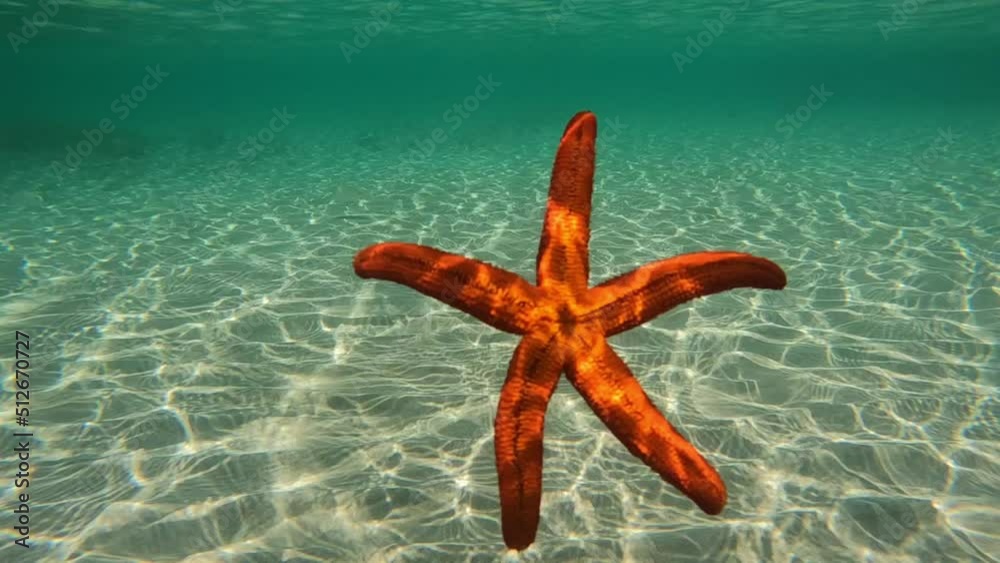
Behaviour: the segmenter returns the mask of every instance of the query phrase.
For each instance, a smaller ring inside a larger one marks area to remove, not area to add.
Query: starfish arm
[[[505,543],[510,549],[524,550],[534,541],[539,523],[542,484],[543,432],[546,409],[562,370],[562,356],[554,335],[545,336],[535,333],[523,338],[514,353],[500,397],[495,425],[495,451],[500,495],[502,528]]]
[[[574,358],[567,363],[567,377],[597,415],[628,450],[693,501],[707,514],[719,514],[727,501],[726,488],[719,474],[665,418],[650,400],[624,362],[613,350],[602,335],[578,339]]]
[[[467,313],[500,330],[517,334],[524,334],[530,325],[533,306],[539,299],[538,290],[518,275],[481,261],[421,245],[397,242],[389,242],[372,245],[361,250],[354,258],[354,268],[357,275],[363,278],[373,278],[391,281],[407,286]]]
[[[786,287],[786,275],[778,265],[766,259],[743,253],[719,251],[684,254],[645,265],[594,287],[589,295],[590,305],[584,319],[599,319],[607,336],[618,334],[649,321],[678,305],[697,298],[735,288],[746,287],[777,290]]]
[[[581,294],[589,285],[589,248],[591,204],[593,185],[597,123],[594,114],[584,111],[576,114],[567,125],[556,154],[537,260],[537,284],[542,287],[564,287],[568,294]]]

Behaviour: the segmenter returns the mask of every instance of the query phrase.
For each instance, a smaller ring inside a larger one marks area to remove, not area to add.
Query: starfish
[[[761,257],[730,251],[694,252],[653,262],[589,288],[589,245],[597,124],[595,114],[582,110],[568,122],[556,154],[536,264],[536,285],[518,275],[485,262],[425,246],[402,242],[385,242],[364,248],[353,258],[356,275],[400,283],[456,308],[497,329],[521,336],[502,387],[493,429],[503,537],[508,548],[522,550],[534,542],[540,518],[544,420],[548,404],[562,372],[610,431],[637,457],[708,514],[719,514],[727,501],[726,486],[715,468],[665,419],[606,338],[634,328],[683,303],[734,288],[783,289],[787,277],[778,265]]]

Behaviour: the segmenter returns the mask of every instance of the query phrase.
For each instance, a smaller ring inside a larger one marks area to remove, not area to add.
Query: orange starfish
[[[590,407],[627,449],[709,514],[719,514],[727,501],[727,490],[718,473],[666,419],[647,396],[623,360],[612,350],[606,338],[640,325],[686,301],[738,287],[781,289],[787,284],[784,271],[770,260],[742,253],[720,251],[685,254],[654,262],[589,288],[589,242],[597,125],[595,114],[585,111],[575,114],[566,127],[556,155],[537,261],[537,286],[520,276],[484,262],[420,245],[390,241],[362,249],[353,260],[356,274],[364,278],[377,278],[403,284],[465,312],[500,330],[521,335],[502,388],[495,423],[495,446],[504,541],[509,548],[523,550],[534,541],[539,521],[542,484],[543,426],[547,406],[563,371]]]

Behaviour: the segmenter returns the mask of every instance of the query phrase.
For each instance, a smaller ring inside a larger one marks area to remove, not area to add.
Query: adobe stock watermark
[[[213,7],[221,23],[224,23],[226,13],[234,12],[243,5],[243,0],[214,0]]]
[[[598,123],[599,131],[601,131],[601,138],[604,143],[612,142],[616,140],[623,130],[627,128],[627,127],[621,120],[619,116],[615,116],[615,117],[608,119],[606,123],[602,121]],[[608,134],[602,131],[606,128],[608,129]]]
[[[115,130],[116,126],[110,117],[99,120],[97,128],[89,130],[85,129],[81,131],[83,139],[74,146],[66,145],[66,155],[63,161],[65,165],[53,159],[50,167],[60,180],[67,169],[76,170],[85,158],[92,154],[105,138]],[[110,104],[110,110],[117,115],[119,122],[126,120],[137,107],[148,97],[149,93],[155,90],[170,73],[163,71],[158,64],[154,67],[146,65],[146,75],[141,79],[140,84],[134,87],[128,92],[121,95]]]
[[[288,112],[287,106],[280,109],[272,108],[273,115],[269,121],[267,127],[263,127],[254,134],[249,136],[236,147],[240,157],[228,161],[222,173],[224,182],[231,181],[237,176],[242,165],[254,161],[258,154],[262,153],[274,140],[277,134],[283,131],[296,116]]]
[[[427,138],[416,140],[412,149],[400,156],[401,165],[405,173],[411,173],[415,171],[414,163],[429,157],[435,152],[437,146],[445,142],[448,138],[448,132],[454,132],[469,118],[471,114],[478,110],[482,102],[488,100],[495,91],[502,83],[495,81],[490,73],[487,77],[479,76],[477,85],[473,93],[443,112],[442,119],[452,125],[448,131],[440,127],[433,129]]]
[[[903,0],[892,5],[892,14],[889,20],[879,20],[876,25],[880,32],[884,41],[888,41],[890,33],[897,31],[908,22],[911,16],[918,11],[921,6],[934,0]]]
[[[942,156],[942,154],[948,151],[955,142],[958,137],[948,126],[947,130],[939,128],[936,136],[928,147],[922,151],[915,161],[917,168],[928,168],[931,162]]]
[[[348,65],[352,62],[352,57],[359,54],[391,23],[393,16],[398,14],[402,6],[397,0],[388,1],[384,8],[374,8],[370,10],[372,18],[362,26],[354,25],[355,34],[351,43],[342,40],[339,46]]]
[[[628,126],[622,122],[618,115],[606,120],[598,120],[598,139],[602,146],[607,147],[609,143],[613,143]],[[551,180],[551,169],[541,169],[535,180],[540,183],[544,183]]]
[[[555,30],[564,19],[575,13],[582,1],[583,0],[562,0],[557,8],[550,11],[546,14],[546,18],[551,28]]]
[[[825,105],[835,93],[826,89],[825,84],[821,84],[818,88],[814,85],[810,87],[810,94],[804,103],[797,107],[795,111],[787,114],[777,120],[774,125],[775,132],[783,134],[785,142],[789,139]],[[770,137],[764,141],[760,149],[752,148],[747,151],[745,161],[735,180],[735,186],[743,186],[751,174],[758,172],[766,168],[765,157],[774,152],[780,147],[782,143]]]
[[[691,64],[703,54],[704,50],[711,46],[717,38],[724,33],[726,26],[735,21],[735,14],[730,8],[721,8],[718,18],[703,20],[702,24],[705,29],[693,37],[689,35],[684,53],[675,50],[672,55],[672,59],[679,73],[683,73],[685,65]],[[750,0],[737,0],[743,3],[735,8],[739,12],[744,11],[750,4]]]
[[[810,86],[810,94],[805,103],[799,106],[794,112],[787,114],[782,118],[778,119],[775,124],[775,131],[785,134],[785,140],[789,139],[805,123],[810,120],[814,112],[822,108],[829,99],[834,93],[826,90],[825,84],[821,84],[818,88],[815,86]]]
[[[67,0],[38,0],[37,4],[40,9],[32,14],[30,18],[26,17],[21,18],[22,25],[19,34],[14,32],[8,32],[7,37],[14,53],[18,54],[21,47],[26,44],[37,35],[40,29],[50,24],[51,18],[54,18],[59,12],[62,4],[67,3]]]

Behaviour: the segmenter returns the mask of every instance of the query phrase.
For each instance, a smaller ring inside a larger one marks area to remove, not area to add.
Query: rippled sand
[[[0,326],[32,333],[34,358],[32,423],[38,436],[31,492],[38,515],[29,560],[125,561],[493,561],[502,556],[491,419],[515,339],[401,286],[357,279],[350,264],[357,249],[384,239],[415,241],[477,256],[532,279],[554,137],[552,131],[525,131],[504,145],[449,143],[408,177],[398,171],[399,144],[292,138],[227,182],[217,172],[229,145],[203,154],[181,145],[167,145],[131,161],[92,162],[59,184],[46,177],[45,161],[23,160],[2,179],[14,191],[0,212]],[[600,141],[592,243],[592,283],[660,257],[703,249],[732,249],[766,256],[784,267],[790,282],[783,292],[740,290],[696,301],[611,341],[667,416],[718,467],[729,487],[731,501],[720,517],[708,517],[626,452],[564,381],[548,411],[541,529],[524,561],[792,561],[983,561],[1000,552],[1000,397],[998,260],[1000,157],[996,134],[967,131],[945,152],[921,158],[936,131],[869,131],[863,143],[816,128],[761,154],[758,137],[677,137],[648,131]],[[28,561],[5,540],[0,559]],[[1,446],[9,450],[12,425],[4,418]],[[0,411],[14,408],[8,383]],[[8,507],[13,489],[0,483]]]

